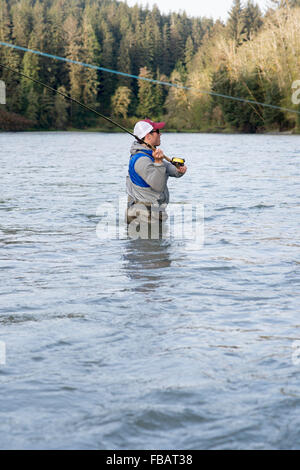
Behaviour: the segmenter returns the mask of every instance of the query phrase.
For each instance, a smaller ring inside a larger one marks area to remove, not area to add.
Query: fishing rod
[[[0,67],[1,67],[19,75],[36,83],[48,89],[53,92],[58,94],[71,101],[81,106],[81,107],[94,113],[103,119],[119,128],[129,134],[137,140],[140,144],[144,144],[154,152],[156,148],[142,139],[138,137],[120,124],[115,121],[92,108],[82,103],[76,99],[71,97],[68,95],[40,81],[25,74],[6,65],[0,63]],[[185,161],[183,158],[175,157],[171,159],[163,154],[163,158],[177,167],[184,166]]]

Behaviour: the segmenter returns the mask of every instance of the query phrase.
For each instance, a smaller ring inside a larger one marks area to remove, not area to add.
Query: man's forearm
[[[183,176],[183,174],[179,172],[175,166],[171,163],[166,163],[167,171],[170,177],[174,177],[179,178]]]

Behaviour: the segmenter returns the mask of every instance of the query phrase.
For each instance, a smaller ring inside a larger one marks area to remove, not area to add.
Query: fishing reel
[[[180,168],[178,167],[183,167],[185,163],[185,159],[180,157],[176,157],[172,158],[171,162],[175,167]]]

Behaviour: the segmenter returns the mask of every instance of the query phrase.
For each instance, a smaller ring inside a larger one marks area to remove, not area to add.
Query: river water
[[[299,158],[300,136],[169,134],[162,136],[162,147],[167,155],[185,156],[189,171],[182,178],[169,180],[171,202],[178,204],[202,204],[204,208],[204,246],[186,239],[136,240],[124,237],[99,238],[96,231],[102,206],[124,196],[128,159],[131,137],[123,134],[75,133],[0,133],[1,194],[0,247],[1,284],[0,311],[0,449],[300,449],[300,420],[299,217]]]

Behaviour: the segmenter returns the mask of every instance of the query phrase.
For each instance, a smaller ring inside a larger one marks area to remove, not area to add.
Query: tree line
[[[300,0],[285,1],[273,0],[273,6],[263,15],[258,6],[251,0],[244,4],[239,0],[234,0],[226,23],[208,18],[192,18],[183,13],[162,14],[156,6],[152,8],[130,7],[125,3],[111,0],[0,0],[0,41],[95,65],[151,79],[177,84],[180,87],[169,87],[43,57],[34,54],[0,46],[0,61],[75,98],[105,114],[119,119],[124,125],[131,127],[137,118],[167,119],[169,128],[180,130],[235,130],[243,132],[296,129],[298,125],[297,115],[275,109],[228,100],[208,93],[225,94],[290,108],[297,107],[290,102],[292,80],[297,79],[300,50],[297,39],[300,22]],[[0,107],[0,125],[1,129],[33,127],[40,129],[92,128],[106,125],[95,115],[34,83],[9,71],[2,71],[0,77],[7,85],[7,104]]]

